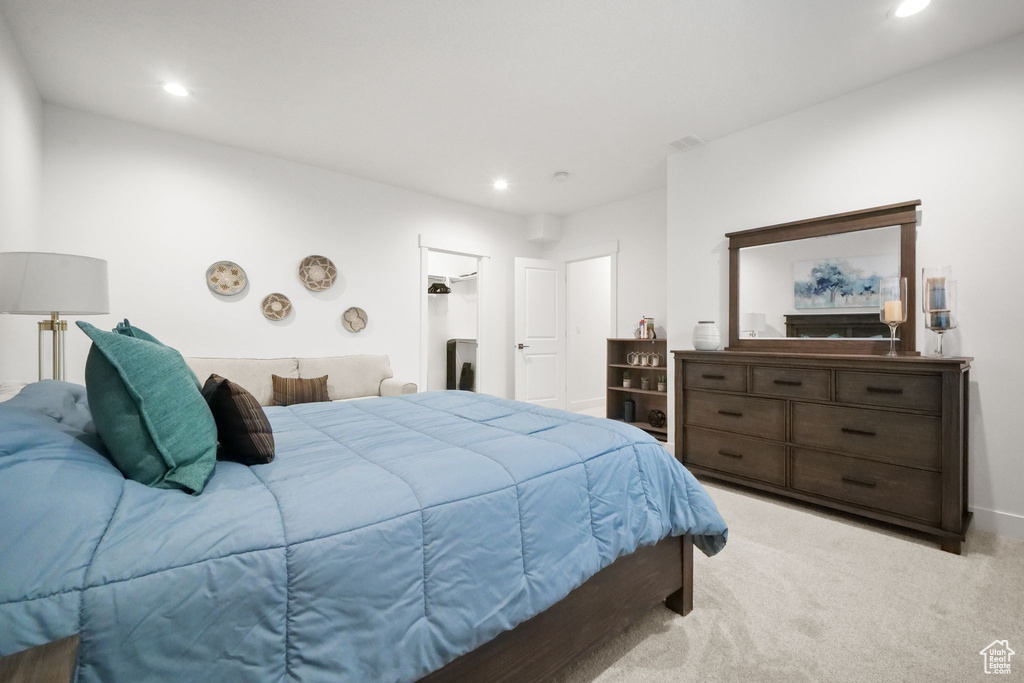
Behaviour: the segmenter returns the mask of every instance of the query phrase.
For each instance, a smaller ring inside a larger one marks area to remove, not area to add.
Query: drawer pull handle
[[[883,394],[902,395],[904,392],[902,388],[895,388],[879,387],[867,386],[866,388],[867,392],[872,393]]]
[[[777,385],[790,386],[802,386],[802,381],[794,380],[775,379],[773,383]]]
[[[841,430],[843,433],[855,435],[866,436],[876,436],[875,432],[850,428],[842,427]]]
[[[729,411],[723,410],[719,410],[718,413],[724,416],[737,417],[742,417],[744,413],[740,412]]]
[[[702,374],[702,378],[706,379],[719,380],[724,380],[726,375],[716,374]]]
[[[718,452],[720,455],[735,458],[741,458],[744,456],[741,454],[735,453],[727,451],[719,450]]]
[[[841,479],[844,482],[868,488],[872,488],[876,486],[876,482],[872,481],[863,480],[851,477],[846,476],[842,476]]]

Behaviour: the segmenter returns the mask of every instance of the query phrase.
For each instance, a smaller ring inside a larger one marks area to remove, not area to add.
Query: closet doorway
[[[611,255],[566,262],[566,338],[567,360],[566,387],[567,409],[573,412],[582,412],[601,417],[605,416],[606,390],[606,372],[607,337],[614,336],[614,325],[610,302],[612,297],[611,271]]]
[[[481,265],[485,259],[481,256],[440,249],[422,247],[421,252],[421,346],[421,391],[461,390],[480,391],[481,327]]]

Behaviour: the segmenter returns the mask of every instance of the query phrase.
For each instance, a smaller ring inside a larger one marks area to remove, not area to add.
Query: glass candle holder
[[[935,356],[943,357],[943,334],[948,331],[958,326],[957,302],[957,282],[947,279],[944,283],[941,300],[936,299],[935,304],[942,303],[942,308],[928,306],[925,311],[925,327],[936,333],[936,345]]]
[[[891,337],[890,350],[886,356],[890,357],[898,356],[896,349],[896,331],[899,325],[906,321],[907,313],[907,278],[885,278],[880,281],[879,313],[880,321],[890,326]]]
[[[927,314],[932,310],[945,310],[947,283],[951,281],[951,266],[941,266],[943,267],[922,268],[921,291],[922,312]]]

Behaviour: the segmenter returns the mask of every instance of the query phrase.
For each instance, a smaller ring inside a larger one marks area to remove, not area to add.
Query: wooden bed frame
[[[655,545],[641,548],[632,554],[618,559],[550,608],[422,679],[430,683],[453,681],[545,681],[626,628],[634,621],[660,602],[684,617],[692,610],[692,571],[693,553],[692,536],[667,537]]]

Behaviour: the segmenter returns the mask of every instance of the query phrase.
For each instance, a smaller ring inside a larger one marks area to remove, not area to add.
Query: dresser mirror
[[[730,349],[851,354],[883,354],[888,350],[890,331],[879,315],[880,281],[885,278],[906,276],[908,288],[907,321],[898,327],[898,348],[903,355],[915,354],[915,264],[916,208],[921,202],[917,201],[822,217],[728,234],[730,254]]]

